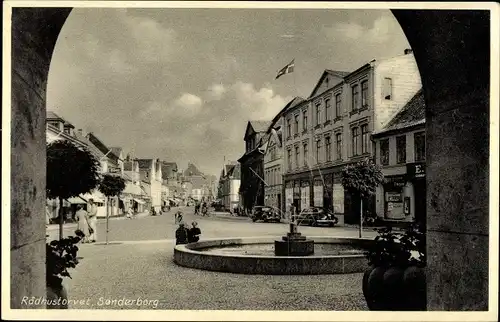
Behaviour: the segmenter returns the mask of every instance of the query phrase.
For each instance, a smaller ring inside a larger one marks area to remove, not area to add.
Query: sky
[[[139,158],[155,158],[176,163],[184,170],[189,162],[194,163],[203,173],[219,175],[225,160],[237,160],[244,152],[244,133],[248,120],[270,120],[295,96],[308,97],[325,69],[352,71],[372,60],[402,55],[405,49],[410,47],[399,24],[389,10],[263,9],[176,9],[74,8],[61,31],[54,51],[49,73],[47,93],[47,109],[55,112],[78,128],[92,132],[108,146],[119,146],[127,153]],[[288,63],[295,58],[295,71],[275,80],[277,72]]]

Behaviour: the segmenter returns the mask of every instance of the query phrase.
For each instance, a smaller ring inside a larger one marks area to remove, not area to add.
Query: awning
[[[72,197],[65,200],[71,204],[86,204],[87,202],[83,199],[82,198],[77,196],[78,197]]]
[[[140,204],[145,204],[145,202],[144,201],[139,199],[133,198],[133,200]]]
[[[89,199],[93,199],[94,202],[103,203],[105,202],[103,198],[100,197],[95,195],[96,194],[91,194],[87,193],[87,194],[80,195],[81,198],[87,201],[89,201]]]

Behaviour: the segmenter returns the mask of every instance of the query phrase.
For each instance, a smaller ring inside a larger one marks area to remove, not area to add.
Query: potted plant
[[[426,310],[426,289],[425,268],[426,262],[425,247],[425,235],[420,227],[412,225],[404,232],[394,232],[390,227],[377,230],[379,234],[375,239],[375,243],[367,254],[370,267],[365,273],[363,279],[363,293],[370,310],[398,311],[417,311]]]
[[[76,236],[71,236],[69,237],[51,241],[50,243],[46,243],[46,276],[47,298],[47,309],[67,309],[67,292],[62,282],[64,277],[71,277],[68,271],[68,268],[75,268],[78,263],[77,254],[78,248],[76,244],[80,242],[84,235],[80,230],[75,231]]]

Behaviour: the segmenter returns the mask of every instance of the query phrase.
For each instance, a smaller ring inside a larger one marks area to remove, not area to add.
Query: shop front
[[[323,181],[321,177],[316,177],[314,178],[313,195],[313,206],[322,208],[323,206],[324,191],[323,186]]]
[[[409,209],[409,212],[413,214],[416,222],[425,223],[426,215],[426,170],[425,163],[407,163],[407,178],[409,182],[413,185],[414,194],[414,198],[413,202],[410,202],[409,206],[413,205],[413,208]]]
[[[311,185],[309,180],[302,180],[301,183],[301,194],[300,207],[297,209],[303,210],[309,208],[311,203],[310,200],[311,189]]]
[[[396,175],[385,177],[386,181],[383,186],[383,198],[384,220],[388,221],[409,222],[414,221],[414,188],[412,183],[407,180],[407,175]]]

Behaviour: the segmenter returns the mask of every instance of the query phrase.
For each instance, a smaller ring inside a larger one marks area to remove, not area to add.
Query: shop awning
[[[93,199],[94,202],[103,203],[104,203],[104,199],[99,196],[97,196],[94,194],[87,194],[89,193],[79,196],[83,199],[87,201],[86,202],[90,200],[88,199]]]
[[[87,202],[83,199],[82,198],[77,196],[78,197],[72,197],[65,200],[71,204],[86,204]]]
[[[144,201],[139,199],[133,198],[133,200],[140,204],[145,204],[145,202]]]

